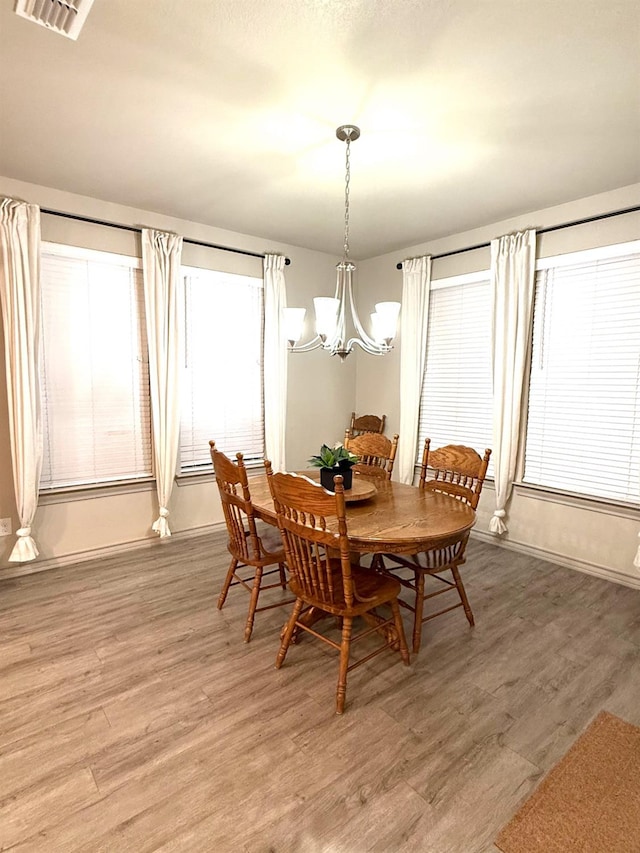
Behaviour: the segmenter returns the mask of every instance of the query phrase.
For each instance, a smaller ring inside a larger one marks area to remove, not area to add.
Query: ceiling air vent
[[[18,15],[72,39],[76,40],[92,6],[94,0],[17,0],[15,10]]]

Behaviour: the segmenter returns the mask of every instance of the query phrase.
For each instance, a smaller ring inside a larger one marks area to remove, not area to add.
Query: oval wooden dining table
[[[470,506],[450,496],[383,479],[354,474],[354,478],[375,485],[375,492],[371,497],[361,500],[349,500],[350,496],[346,491],[348,534],[352,550],[361,554],[392,553],[410,554],[446,546],[460,540],[475,524],[476,514]],[[250,477],[251,498],[256,514],[267,523],[277,524],[276,515],[265,474],[261,473]],[[316,481],[318,477],[317,470],[297,472]]]
[[[470,506],[448,495],[374,477],[354,473],[354,488],[351,493],[345,490],[348,534],[352,555],[356,557],[365,554],[373,555],[373,566],[376,556],[386,553],[409,554],[448,546],[460,541],[475,524],[476,514]],[[276,525],[277,519],[265,473],[250,476],[249,483],[253,507],[257,516],[269,524]],[[309,627],[328,614],[312,606],[303,617]],[[380,629],[395,649],[399,641],[392,628]],[[357,487],[359,483],[376,487],[370,497],[359,499],[357,491],[369,493],[370,489]],[[296,472],[318,482],[318,470]],[[374,626],[381,618],[369,613],[364,619]]]

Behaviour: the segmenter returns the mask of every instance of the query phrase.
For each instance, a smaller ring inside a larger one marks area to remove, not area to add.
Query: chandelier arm
[[[288,351],[292,353],[304,352],[308,352],[325,346],[325,343],[320,335],[316,335],[313,339],[303,344],[295,344],[293,347],[289,346]]]
[[[338,308],[336,316],[335,332],[332,338],[325,341],[324,348],[333,355],[344,349],[344,342],[346,339],[346,314],[345,316],[346,304],[345,278],[348,274],[344,261],[337,265],[336,270],[337,270],[335,294],[334,298],[338,300]]]
[[[353,345],[357,345],[370,355],[382,355],[387,353],[393,348],[390,346],[385,344],[369,343],[360,338],[351,338],[347,343],[345,349],[351,352]]]
[[[345,312],[346,304],[344,296],[344,281],[341,280],[340,271],[338,271],[336,291],[336,295],[339,300],[339,307],[337,315],[336,328],[336,333],[331,343],[331,349],[334,351],[341,348],[344,343],[346,335],[346,316]]]
[[[349,270],[347,280],[347,294],[353,325],[358,335],[366,345],[364,348],[369,352],[374,351],[378,351],[380,347],[379,343],[375,339],[368,335],[361,322],[358,314],[354,299],[351,273]]]

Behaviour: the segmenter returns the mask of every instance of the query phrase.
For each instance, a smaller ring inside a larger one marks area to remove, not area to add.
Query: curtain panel
[[[492,330],[493,404],[493,456],[495,477],[496,507],[489,524],[490,532],[500,535],[506,532],[506,506],[511,494],[516,470],[523,385],[532,324],[535,275],[536,231],[530,229],[511,235],[506,235],[491,242]]]
[[[403,263],[402,311],[400,329],[401,352],[400,369],[400,420],[398,460],[397,466],[401,483],[413,484],[417,448],[420,402],[426,355],[428,326],[428,319],[432,264],[430,255],[417,258],[407,259]]]
[[[264,411],[265,433],[265,456],[271,461],[274,472],[285,471],[286,408],[287,404],[287,361],[288,355],[283,325],[284,309],[287,303],[284,271],[285,257],[277,254],[266,254],[264,260],[264,307],[265,314],[264,337]]]
[[[183,238],[172,233],[143,229],[142,240],[145,310],[149,357],[149,374],[152,418],[154,463],[160,516],[151,527],[162,538],[172,535],[168,521],[170,500],[176,471],[179,441],[180,413],[179,378],[182,347],[181,288],[181,255]]]
[[[42,433],[39,366],[40,346],[40,214],[38,206],[3,197],[0,201],[0,298],[4,328],[9,425],[15,498],[20,524],[15,545],[9,557],[10,562],[25,562],[35,559],[39,552],[30,532],[37,507],[42,460]]]

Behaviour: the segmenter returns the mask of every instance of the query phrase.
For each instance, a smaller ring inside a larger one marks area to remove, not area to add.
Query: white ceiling
[[[352,145],[351,246],[354,258],[369,257],[523,213],[640,181],[640,2],[632,0],[242,0],[96,0],[77,43],[15,16],[12,0],[0,0],[0,174],[10,177],[339,255],[342,239],[345,146],[334,137],[338,124],[356,123],[363,137]]]

